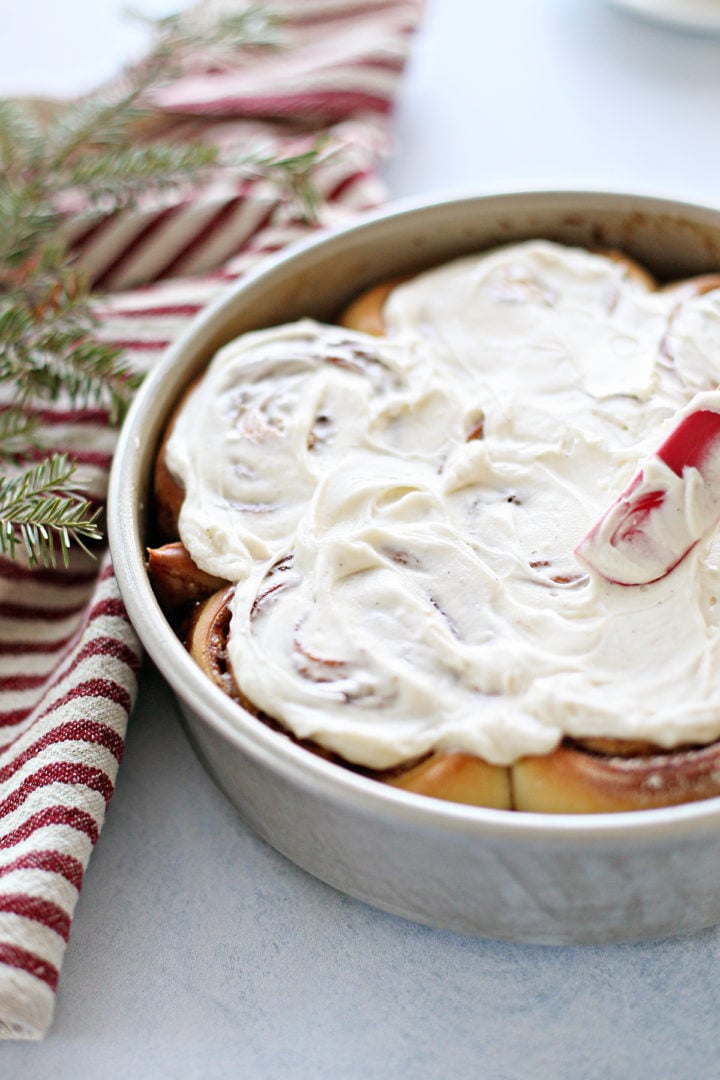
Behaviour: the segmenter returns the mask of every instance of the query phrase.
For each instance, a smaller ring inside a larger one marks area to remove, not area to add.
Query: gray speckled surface
[[[0,1075],[38,1080],[145,1078],[390,1078],[475,1080],[624,1080],[639,1077],[709,1080],[720,1073],[720,930],[632,946],[556,948],[510,945],[434,931],[385,915],[341,895],[295,868],[250,833],[198,764],[179,725],[174,703],[158,676],[147,672],[108,820],[87,874],[65,960],[54,1028],[43,1044],[5,1044],[0,1051]],[[706,118],[720,103],[720,40],[677,33],[637,21],[598,0],[428,0],[428,14],[402,93],[397,119],[398,153],[386,170],[392,193],[402,195],[460,186],[542,186],[550,181],[644,189],[720,201],[720,144]],[[51,39],[55,7],[46,0],[27,0],[0,36],[3,92],[29,78],[24,57],[44,54],[29,37]],[[68,22],[91,10],[84,53],[103,51],[112,70],[119,42],[106,30],[120,5],[112,0],[71,0],[59,9]]]

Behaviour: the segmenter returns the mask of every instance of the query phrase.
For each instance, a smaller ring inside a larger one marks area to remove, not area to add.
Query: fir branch
[[[128,206],[150,187],[155,192],[194,181],[200,173],[218,161],[218,151],[214,146],[161,144],[144,148],[132,146],[98,153],[92,157],[80,159],[69,171],[68,179],[70,186],[82,189],[83,195],[91,205],[112,203],[115,209]]]
[[[64,565],[68,566],[70,545],[74,542],[87,551],[86,541],[96,541],[102,539],[98,523],[101,510],[93,508],[89,501],[78,494],[72,483],[76,467],[65,454],[58,454],[12,478],[0,477],[0,552],[13,558],[18,544],[23,546],[29,566],[55,567],[57,563],[57,550],[59,546]]]
[[[26,104],[7,100],[0,100],[0,169],[6,178],[13,175],[18,165],[21,171],[34,164],[41,162],[43,157],[43,147],[41,135],[36,122],[31,118]]]
[[[153,20],[135,12],[129,13],[153,29],[156,37],[154,46],[143,61],[132,68],[113,86],[87,98],[59,116],[47,133],[51,166],[56,174],[63,172],[77,154],[86,152],[89,145],[98,148],[125,145],[133,127],[148,117],[147,95],[181,72],[185,55],[203,53],[209,62],[237,61],[237,50],[274,47],[279,44],[278,21],[264,6],[252,4],[242,11],[221,14],[195,9]]]
[[[304,151],[284,157],[278,157],[271,154],[248,154],[234,164],[250,179],[264,179],[278,189],[285,199],[298,207],[302,218],[309,223],[316,220],[321,197],[316,184],[316,173],[335,151],[328,148],[328,138],[324,135],[319,137],[313,146]]]
[[[26,412],[36,400],[56,401],[64,394],[72,407],[87,407],[91,404],[108,409],[110,424],[120,423],[140,380],[121,360],[121,350],[93,338],[96,326],[85,297],[62,289],[62,280],[55,282],[54,294],[45,302],[32,307],[26,299],[9,296],[0,299],[0,383],[12,383],[16,408]]]
[[[3,272],[20,266],[47,241],[53,236],[58,224],[58,214],[33,183],[24,180],[14,183],[11,177],[6,177],[0,188],[0,266]]]
[[[19,349],[0,361],[0,381],[14,382],[16,389],[15,405],[22,409],[30,409],[30,403],[39,399],[56,403],[63,395],[73,409],[86,409],[91,406],[107,409],[110,424],[116,426],[124,417],[133,394],[139,383],[139,378],[118,362],[119,350],[93,341],[79,341],[63,352],[51,348]]]
[[[71,266],[63,235],[58,192],[72,193],[86,208],[100,207],[105,215],[132,204],[141,196],[196,181],[205,169],[234,164],[220,160],[214,146],[179,146],[160,139],[163,128],[152,108],[152,93],[201,57],[203,64],[237,64],[241,50],[281,46],[280,23],[263,5],[251,4],[242,10],[219,15],[209,6],[151,22],[157,39],[145,60],[131,68],[110,86],[74,104],[0,102],[0,353],[0,383],[8,387],[10,403],[0,411],[0,458],[18,461],[33,444],[42,402],[64,400],[74,407],[94,405],[107,409],[112,423],[119,423],[140,380],[127,369],[118,350],[99,341],[85,281]],[[0,551],[13,555],[18,544],[24,548],[29,564],[55,565],[58,547],[66,563],[69,544],[99,538],[97,515],[77,490],[74,464],[60,455],[9,480],[0,470]],[[313,171],[325,158],[322,145],[305,153],[278,158],[269,153],[249,155],[238,169],[279,186],[288,200],[297,201],[306,217],[314,217],[317,201]]]
[[[80,100],[71,107],[60,112],[46,132],[46,165],[55,177],[54,186],[61,186],[65,176],[65,171],[76,156],[87,154],[89,147],[123,145],[133,124],[144,114],[138,107],[138,100],[147,88],[145,81],[139,79],[125,85],[119,93],[115,87],[112,91],[104,90]]]
[[[34,445],[35,439],[35,434],[38,424],[38,418],[34,415],[15,408],[11,408],[0,411],[0,458],[15,461],[22,455],[26,453],[28,446]]]

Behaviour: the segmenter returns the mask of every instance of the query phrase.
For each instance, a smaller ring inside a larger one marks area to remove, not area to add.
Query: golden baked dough
[[[385,324],[383,314],[383,308],[389,296],[393,290],[403,279],[393,279],[373,286],[361,294],[343,310],[338,319],[339,325],[376,336],[382,336],[385,331]]]
[[[593,813],[644,810],[701,800],[720,794],[720,745],[714,742],[711,746],[663,753],[658,747],[652,755],[607,756],[591,752],[582,747],[564,744],[548,756],[523,758],[512,766],[513,809],[547,813]]]

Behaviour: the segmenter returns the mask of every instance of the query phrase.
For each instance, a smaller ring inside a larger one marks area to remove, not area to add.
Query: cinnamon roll
[[[595,575],[573,555],[577,543],[664,435],[676,412],[720,383],[720,278],[709,276],[660,288],[643,268],[624,256],[533,241],[454,261],[406,281],[381,283],[355,300],[332,327],[309,320],[244,335],[223,348],[175,412],[157,456],[154,503],[161,544],[148,554],[157,593],[201,667],[227,694],[304,746],[366,776],[422,795],[506,810],[577,813],[648,809],[720,795],[720,602],[720,546],[710,534],[661,580],[629,589]]]

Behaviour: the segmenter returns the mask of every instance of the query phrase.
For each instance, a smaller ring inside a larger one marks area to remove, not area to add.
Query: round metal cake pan
[[[145,536],[151,508],[150,476],[158,441],[177,396],[222,344],[247,330],[310,316],[327,320],[364,287],[386,277],[410,273],[458,255],[528,238],[542,237],[585,246],[617,247],[643,262],[663,280],[720,269],[720,209],[635,194],[547,191],[451,197],[401,204],[272,257],[234,285],[194,322],[143,384],[121,434],[110,481],[109,532],[114,568],[129,614],[146,649],[176,693],[190,737],[206,768],[254,830],[291,860],[330,885],[382,909],[440,928],[515,941],[558,944],[638,940],[701,928],[720,921],[720,798],[658,810],[596,815],[540,815],[475,808],[414,795],[361,777],[303,750],[235,704],[202,674],[171,630],[156,601],[145,571]]]

